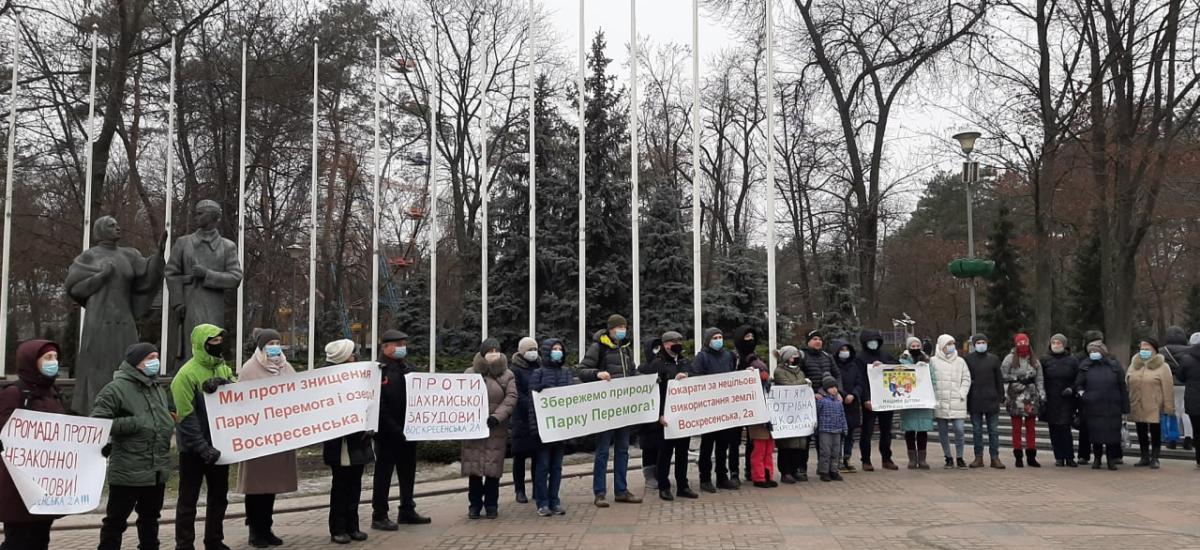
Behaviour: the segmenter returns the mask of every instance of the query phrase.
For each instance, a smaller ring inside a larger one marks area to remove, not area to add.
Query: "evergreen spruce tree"
[[[856,290],[847,270],[845,261],[840,251],[836,251],[830,256],[823,278],[822,291],[826,306],[824,313],[820,321],[820,327],[826,342],[841,338],[852,342],[859,329],[855,308]]]
[[[648,338],[672,329],[688,335],[692,332],[691,297],[692,290],[691,277],[690,232],[685,229],[682,217],[682,197],[679,189],[670,178],[663,178],[650,185],[641,225],[641,257],[643,298],[642,322],[643,336]]]
[[[1103,330],[1105,326],[1105,318],[1103,308],[1103,288],[1100,277],[1101,267],[1101,245],[1099,233],[1093,231],[1075,257],[1074,270],[1068,290],[1068,311],[1067,324],[1070,328],[1069,338],[1074,342],[1076,350],[1082,350],[1086,343],[1082,341],[1083,333],[1089,330]]]
[[[705,290],[705,317],[711,325],[727,330],[743,325],[752,326],[765,340],[766,318],[766,291],[765,254],[758,249],[751,249],[746,245],[733,246],[727,254],[715,254],[712,260],[716,280]]]
[[[1189,333],[1200,332],[1200,284],[1194,283],[1190,286],[1188,295],[1185,303],[1184,320],[1184,327]]]
[[[1001,206],[988,240],[989,258],[995,262],[995,271],[989,279],[986,297],[988,308],[983,325],[989,338],[994,342],[1001,344],[995,347],[999,350],[1011,348],[1013,336],[1025,328],[1028,316],[1017,253],[1011,242],[1014,227],[1008,216],[1009,212],[1008,206]]]

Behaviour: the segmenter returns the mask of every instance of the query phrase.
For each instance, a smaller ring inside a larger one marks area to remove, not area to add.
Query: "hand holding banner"
[[[658,420],[659,402],[658,379],[654,376],[635,376],[553,388],[532,394],[540,438],[545,443],[560,441],[633,425],[650,423]]]
[[[928,363],[919,363],[915,365],[885,365],[878,367],[868,366],[867,372],[871,390],[871,403],[873,411],[882,412],[909,409],[932,409],[936,407],[936,400]]]
[[[814,392],[809,384],[789,386],[772,386],[768,400],[772,415],[772,438],[779,439],[809,436],[815,432],[817,427],[817,417]]]
[[[487,389],[480,374],[461,374],[417,373],[405,374],[407,406],[404,427],[405,438],[411,441],[438,440],[466,440],[488,438],[490,431],[486,424],[488,409]]]
[[[667,422],[664,437],[671,439],[693,436],[729,428],[758,424],[764,424],[770,420],[758,371],[739,370],[734,372],[669,381],[664,415]]]
[[[216,392],[204,395],[213,446],[222,452],[217,464],[232,464],[259,457],[299,448],[357,432],[377,430],[378,421],[378,398],[381,372],[375,363],[367,361],[331,366],[290,375],[225,385]]]
[[[100,450],[108,443],[112,422],[108,419],[97,419],[17,409],[0,432],[0,438],[5,448],[0,455],[23,501],[31,513],[47,515],[77,514],[91,511],[99,505],[104,484],[107,462]]]

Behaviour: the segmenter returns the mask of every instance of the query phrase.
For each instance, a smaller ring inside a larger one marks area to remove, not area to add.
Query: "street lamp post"
[[[972,185],[978,181],[978,163],[970,159],[976,140],[982,135],[978,132],[970,131],[958,133],[953,136],[959,143],[966,159],[963,165],[962,179],[966,190],[967,205],[968,259],[972,261],[975,257],[973,231],[973,212]],[[976,311],[976,288],[975,277],[970,278],[970,299],[971,337],[978,333]]]

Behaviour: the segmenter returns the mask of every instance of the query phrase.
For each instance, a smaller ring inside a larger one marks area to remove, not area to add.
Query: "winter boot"
[[[992,457],[990,463],[990,467],[994,469],[1006,469],[1005,465],[1001,462],[998,456]]]
[[[918,469],[917,451],[913,449],[907,449],[908,460],[907,467],[909,470]]]
[[[922,470],[930,470],[930,465],[926,461],[927,455],[927,451],[918,451],[918,468]]]
[[[949,456],[944,456],[944,464],[943,469],[954,469],[955,465],[953,459]]]
[[[1014,449],[1014,453],[1015,467],[1020,468],[1024,467],[1023,459],[1024,457],[1022,449]]]
[[[1160,468],[1160,464],[1159,457],[1160,453],[1159,450],[1154,450],[1151,456],[1151,461],[1149,467],[1156,470]]]
[[[1037,451],[1036,449],[1026,449],[1026,456],[1027,464],[1031,467],[1036,468],[1040,468],[1041,466],[1036,459]]]
[[[968,466],[973,469],[980,468],[984,467],[984,461],[982,457],[977,455],[972,463]]]
[[[1183,441],[1183,450],[1193,450],[1193,445],[1194,445],[1192,437],[1185,437]]]
[[[658,485],[656,473],[656,465],[649,465],[642,468],[645,484],[645,488],[650,491],[658,490]]]
[[[1092,469],[1097,469],[1097,470],[1102,468],[1101,458],[1102,457],[1098,455],[1094,457],[1092,464]]]
[[[1136,467],[1143,467],[1151,465],[1150,453],[1146,450],[1142,450],[1140,456],[1140,460],[1133,465]]]
[[[964,459],[960,457],[959,456],[956,460],[956,464],[958,469],[966,469],[969,467],[968,466]]]
[[[849,463],[849,458],[844,458],[840,467],[839,471],[843,473],[854,473],[858,471],[854,466]]]

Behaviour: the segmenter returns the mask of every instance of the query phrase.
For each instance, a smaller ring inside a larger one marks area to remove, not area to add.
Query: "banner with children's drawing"
[[[867,371],[870,386],[872,411],[883,412],[908,409],[932,409],[936,407],[936,398],[928,364],[920,363],[916,365],[898,365],[868,366]]]
[[[814,392],[809,384],[789,386],[773,386],[769,392],[768,401],[772,418],[772,437],[778,439],[809,436],[815,432],[817,427],[817,417]]]
[[[26,507],[34,514],[52,515],[85,513],[95,509],[100,504],[107,464],[101,449],[108,442],[112,421],[108,419],[96,419],[41,412],[17,408],[0,433],[4,448],[0,455]]]

